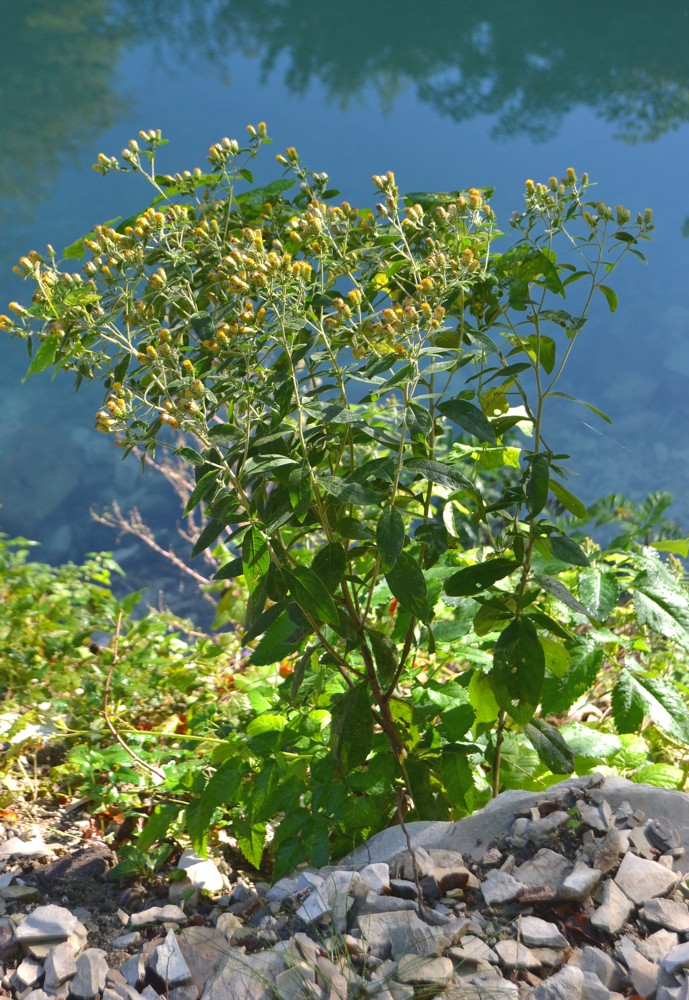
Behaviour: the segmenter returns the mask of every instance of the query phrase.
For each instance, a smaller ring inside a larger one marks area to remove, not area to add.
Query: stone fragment
[[[43,964],[34,959],[26,958],[17,966],[14,974],[23,987],[30,987],[35,985],[42,977],[44,972],[44,968]]]
[[[160,978],[165,985],[165,994],[170,989],[190,984],[192,980],[191,973],[178,944],[174,931],[170,930],[162,943],[157,946],[149,958],[148,964],[150,969]]]
[[[664,853],[669,852],[681,846],[681,839],[677,829],[667,818],[661,817],[649,820],[645,829],[646,834],[651,843],[659,850]]]
[[[527,886],[533,888],[546,886],[557,892],[561,883],[574,866],[563,855],[546,848],[542,848],[536,852],[532,859],[514,868],[512,876]]]
[[[140,932],[136,931],[132,931],[118,936],[110,941],[111,948],[125,949],[139,942],[141,938]]]
[[[22,997],[22,1000],[54,1000],[51,996],[42,989],[34,989],[27,993]]]
[[[669,931],[684,933],[689,931],[689,910],[685,904],[668,899],[661,898],[646,900],[640,914],[646,922],[663,928]]]
[[[519,937],[527,946],[532,947],[562,949],[566,948],[568,944],[567,940],[559,931],[556,924],[534,916],[527,915],[521,917],[518,923],[519,929]]]
[[[677,875],[656,862],[637,857],[633,854],[629,853],[624,856],[615,877],[615,883],[637,906],[648,899],[665,894],[675,885],[678,879]]]
[[[359,876],[368,888],[377,893],[382,893],[384,889],[388,888],[390,881],[390,870],[388,864],[381,862],[370,864],[359,871]]]
[[[528,842],[538,847],[543,846],[550,841],[554,833],[566,823],[570,818],[567,812],[560,810],[556,810],[543,817],[531,821],[528,826],[525,835]]]
[[[145,957],[141,952],[126,961],[120,966],[119,971],[123,976],[128,985],[135,988],[137,984],[142,983],[145,977],[146,968]]]
[[[461,962],[470,962],[476,964],[482,962],[487,962],[491,964],[497,964],[499,960],[497,955],[489,945],[482,939],[473,935],[467,935],[461,939],[461,944],[449,949],[448,954],[453,958]]]
[[[602,902],[591,918],[592,925],[610,934],[616,934],[621,930],[634,908],[632,902],[618,887],[615,882],[609,879],[603,884],[602,895]]]
[[[280,1000],[315,1000],[319,997],[320,993],[315,981],[315,969],[304,961],[285,970],[277,975],[275,979],[275,991]]]
[[[177,868],[185,871],[187,877],[195,888],[209,892],[220,892],[224,886],[223,878],[215,863],[209,859],[202,859],[192,848],[188,848],[183,851],[177,864]]]
[[[390,888],[394,896],[407,899],[415,900],[418,898],[419,892],[414,882],[407,880],[390,878]]]
[[[582,990],[582,1000],[612,1000],[612,995],[594,973],[583,971],[584,980]],[[621,995],[619,1000],[622,1000]]]
[[[677,934],[664,929],[661,929],[651,934],[645,939],[639,940],[638,945],[639,951],[648,959],[658,965],[662,960],[678,943],[679,939]]]
[[[596,888],[602,879],[602,874],[599,869],[590,867],[579,860],[572,870],[563,880],[558,891],[558,895],[562,900],[582,901],[588,898]]]
[[[547,968],[552,968],[556,966],[559,968],[562,964],[563,955],[561,949],[548,948],[544,947],[531,947],[531,951],[534,957],[538,959],[542,967]]]
[[[76,967],[76,973],[70,984],[70,994],[78,1000],[92,1000],[105,986],[108,968],[105,951],[98,948],[88,948],[77,958]]]
[[[647,837],[643,826],[639,826],[629,831],[629,844],[634,853],[641,857],[649,860],[657,856],[657,852]]]
[[[9,902],[22,904],[40,900],[40,892],[36,887],[20,884],[16,884],[0,888],[0,899]]]
[[[491,906],[502,904],[513,901],[524,884],[511,875],[499,870],[490,870],[481,884],[481,893],[487,905]]]
[[[536,987],[531,995],[532,1000],[582,1000],[584,984],[584,974],[580,969],[573,966],[565,966],[559,972],[545,980]]]
[[[19,837],[13,836],[0,845],[0,858],[21,857],[39,857],[54,856],[52,850],[46,846],[41,837],[37,836],[27,841],[23,841]]]
[[[350,891],[360,880],[357,872],[336,870],[328,874],[322,884],[313,890],[296,912],[296,917],[308,924],[316,922],[326,915],[331,916],[340,932],[345,930]]]
[[[273,902],[281,902],[286,899],[296,896],[302,887],[298,877],[285,877],[278,880],[266,893],[266,900]]]
[[[649,998],[655,994],[657,986],[658,966],[643,956],[632,941],[626,935],[617,943],[616,952],[623,960],[629,971],[629,977],[635,993],[645,998]]]
[[[359,915],[377,913],[405,911],[417,912],[417,905],[413,900],[393,897],[394,896],[381,896],[371,892],[367,897],[360,905],[357,911]]]
[[[612,812],[609,804],[605,801],[598,805],[592,805],[581,802],[578,803],[578,810],[583,821],[586,825],[597,831],[605,833],[609,828],[612,817]]]
[[[200,992],[203,988],[206,981],[214,977],[225,961],[225,957],[228,951],[228,941],[221,931],[213,927],[195,927],[191,926],[182,930],[178,937],[178,944],[191,973],[194,983]]]
[[[199,994],[199,990],[194,983],[178,987],[169,991],[167,995],[167,1000],[198,1000]]]
[[[605,952],[587,944],[582,950],[579,960],[579,967],[582,971],[593,973],[610,991],[618,991],[624,988],[626,979],[624,970],[618,962]]]
[[[79,926],[79,921],[68,909],[52,904],[39,906],[29,914],[23,922],[15,928],[15,939],[22,944],[28,944],[39,942],[66,940]]]
[[[431,957],[421,958],[415,954],[405,954],[399,958],[396,977],[401,983],[418,984],[442,984],[449,980],[453,972],[453,964],[450,958],[444,957]]]
[[[620,856],[624,850],[624,841],[621,832],[617,827],[612,827],[603,839],[596,844],[592,853],[591,861],[593,866],[598,869],[601,873],[606,874],[614,868],[617,864]]]
[[[432,927],[420,919],[415,913],[407,912],[374,914],[357,917],[357,923],[362,935],[376,954],[382,957],[395,957],[407,953],[414,953],[424,956],[437,953],[450,946],[450,941],[443,932],[443,927]]]
[[[348,977],[343,973],[343,969],[337,965],[326,956],[319,954],[316,958],[316,983],[323,989],[330,1000],[347,1000],[349,985]]]
[[[129,923],[133,929],[157,923],[172,922],[179,924],[187,924],[187,917],[184,912],[179,906],[172,904],[150,907],[142,911],[131,914]]]
[[[271,1000],[275,992],[274,984],[278,975],[285,970],[285,959],[275,951],[260,952],[253,955],[246,955],[236,949],[230,949],[226,955],[222,968],[208,979],[201,995],[201,1000]]]
[[[663,970],[671,975],[675,975],[680,971],[689,967],[689,942],[683,942],[672,949],[663,959],[661,965]]]
[[[148,983],[141,992],[141,996],[146,1000],[161,1000],[161,995]]]
[[[540,968],[541,964],[539,960],[533,955],[529,949],[517,941],[509,940],[496,942],[494,949],[499,959],[500,964],[507,969],[514,970],[522,969],[533,970]]]
[[[45,968],[46,976],[44,986],[51,990],[56,990],[64,983],[76,974],[76,952],[72,943],[66,941],[51,948],[45,960]]]

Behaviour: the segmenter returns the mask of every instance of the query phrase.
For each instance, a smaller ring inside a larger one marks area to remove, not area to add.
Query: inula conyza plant
[[[676,686],[646,669],[656,651],[689,647],[689,607],[676,570],[650,549],[606,554],[571,530],[586,508],[567,486],[566,456],[555,454],[548,443],[548,404],[563,396],[562,375],[593,307],[617,307],[611,280],[623,257],[638,257],[653,227],[650,210],[637,215],[592,199],[587,174],[526,183],[525,202],[502,237],[486,189],[400,196],[393,173],[373,177],[378,203],[372,210],[336,202],[326,174],[308,172],[293,147],[277,158],[286,175],[258,188],[248,165],[269,140],[263,124],[249,128],[249,146],[225,138],[209,149],[210,172],[156,173],[161,133],[145,131],[116,158],[100,155],[96,170],[141,173],[157,192],[148,209],[117,224],[98,226],[57,261],[53,249],[22,258],[18,269],[35,287],[31,306],[13,303],[1,326],[29,343],[32,374],[53,367],[102,383],[107,391],[95,423],[126,450],[171,449],[194,469],[196,485],[186,511],[202,507],[206,522],[192,555],[214,546],[229,553],[215,579],[243,578],[247,594],[243,628],[256,678],[272,671],[280,686],[253,695],[254,715],[245,730],[229,729],[198,762],[184,800],[154,812],[143,845],[154,842],[183,809],[188,831],[202,850],[210,824],[229,821],[247,857],[258,862],[267,837],[283,871],[306,856],[317,862],[398,818],[458,815],[471,810],[486,789],[519,780],[521,758],[546,781],[587,766],[586,727],[575,723],[569,742],[558,727],[569,707],[601,681],[611,693],[618,753],[649,715],[679,746],[689,742],[689,717]]]

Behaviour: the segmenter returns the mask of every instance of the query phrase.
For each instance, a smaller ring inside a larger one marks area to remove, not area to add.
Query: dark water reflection
[[[596,177],[603,198],[656,209],[658,229],[648,268],[630,267],[617,282],[622,305],[612,320],[601,304],[565,388],[599,404],[616,418],[612,430],[571,412],[557,414],[559,440],[585,474],[580,492],[589,497],[620,488],[639,496],[660,486],[675,491],[681,521],[689,498],[689,340],[689,296],[683,226],[689,210],[686,180],[689,157],[689,7],[669,0],[649,6],[617,0],[554,8],[535,1],[473,5],[446,0],[325,3],[314,0],[36,0],[29,5],[0,0],[0,218],[0,279],[3,301],[22,294],[9,268],[20,254],[47,241],[62,247],[100,221],[145,205],[147,193],[121,178],[100,179],[89,170],[97,151],[117,152],[140,127],[160,127],[173,139],[165,170],[200,164],[209,144],[223,134],[239,134],[247,121],[268,120],[278,148],[293,142],[316,169],[327,169],[351,202],[370,203],[370,174],[393,167],[403,189],[445,189],[482,183],[496,185],[495,207],[503,214],[518,206],[524,178],[560,173],[571,163]],[[0,358],[5,417],[0,426],[0,529],[40,538],[50,558],[78,557],[89,548],[114,545],[114,536],[89,522],[88,507],[114,498],[142,506],[163,535],[174,536],[175,500],[118,455],[91,428],[98,391],[73,395],[66,379],[19,381],[26,362],[19,344],[2,344]],[[276,175],[268,156],[262,169],[267,179]]]

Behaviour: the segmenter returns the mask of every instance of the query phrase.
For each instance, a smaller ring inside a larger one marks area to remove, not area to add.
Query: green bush
[[[373,177],[380,202],[373,211],[335,203],[328,176],[307,171],[292,148],[278,158],[287,176],[256,188],[248,163],[269,140],[260,124],[246,149],[225,138],[209,150],[210,172],[156,173],[160,132],[143,133],[117,159],[101,155],[96,169],[140,172],[158,192],[145,212],[99,228],[65,251],[77,271],[32,251],[17,267],[35,287],[32,306],[12,305],[16,319],[0,318],[0,325],[29,342],[32,374],[54,366],[103,383],[107,394],[95,421],[126,450],[169,448],[194,468],[196,484],[186,512],[202,507],[206,521],[192,556],[212,546],[230,552],[215,579],[242,579],[247,592],[242,641],[252,649],[243,682],[252,717],[211,737],[210,755],[185,757],[184,739],[158,752],[177,761],[166,773],[168,801],[154,809],[140,849],[157,841],[181,814],[194,844],[203,851],[211,825],[228,821],[246,857],[258,865],[267,840],[281,872],[306,857],[318,864],[401,816],[428,819],[463,815],[507,784],[542,784],[593,765],[579,729],[569,745],[559,726],[573,705],[592,692],[610,693],[616,743],[605,761],[626,771],[634,755],[621,737],[651,723],[668,745],[689,745],[689,717],[676,678],[689,637],[689,603],[677,566],[634,544],[622,552],[602,552],[575,530],[588,511],[567,485],[566,456],[554,454],[547,441],[546,411],[551,398],[569,398],[558,386],[595,301],[617,308],[610,276],[652,231],[651,216],[589,200],[590,182],[569,169],[562,181],[526,185],[525,207],[511,218],[512,236],[503,249],[487,190],[400,196],[392,173]]]

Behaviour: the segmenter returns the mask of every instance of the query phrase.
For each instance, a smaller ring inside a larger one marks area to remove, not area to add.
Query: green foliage
[[[277,872],[307,858],[319,864],[386,825],[397,811],[400,787],[409,818],[459,817],[485,800],[490,788],[544,785],[599,762],[632,773],[642,752],[658,767],[669,745],[689,746],[689,717],[680,680],[680,658],[689,642],[689,600],[678,563],[630,540],[621,551],[599,549],[576,525],[593,515],[563,484],[566,458],[549,448],[545,415],[588,315],[597,299],[616,305],[610,282],[619,263],[649,237],[652,218],[586,200],[589,182],[569,170],[561,182],[526,186],[525,209],[512,218],[514,241],[500,254],[495,216],[479,190],[401,199],[392,173],[373,178],[380,200],[375,212],[334,204],[327,176],[308,172],[293,149],[278,157],[289,176],[256,189],[246,165],[269,139],[260,124],[246,149],[227,139],[210,148],[211,173],[157,174],[155,164],[161,134],[145,133],[116,159],[101,155],[97,169],[141,172],[158,192],[148,210],[117,225],[100,227],[68,252],[71,260],[90,255],[76,273],[32,252],[18,267],[35,286],[32,303],[1,324],[30,344],[32,373],[55,366],[104,384],[107,394],[96,423],[127,449],[171,448],[192,467],[196,483],[185,510],[202,510],[206,522],[193,554],[212,546],[226,559],[216,579],[238,579],[246,594],[241,669],[232,671],[232,698],[217,700],[218,666],[233,640],[183,642],[180,654],[191,662],[172,739],[160,740],[170,719],[156,718],[154,736],[127,732],[139,760],[156,761],[158,789],[119,746],[77,744],[59,775],[74,782],[105,773],[118,796],[123,784],[149,793],[146,847],[182,825],[201,853],[214,826],[228,824],[249,861],[259,865],[268,835]],[[154,616],[124,625],[120,667],[146,671],[169,640]],[[583,701],[608,698],[616,734],[576,718]],[[574,283],[575,314],[562,308]],[[640,729],[642,747],[622,741]]]

